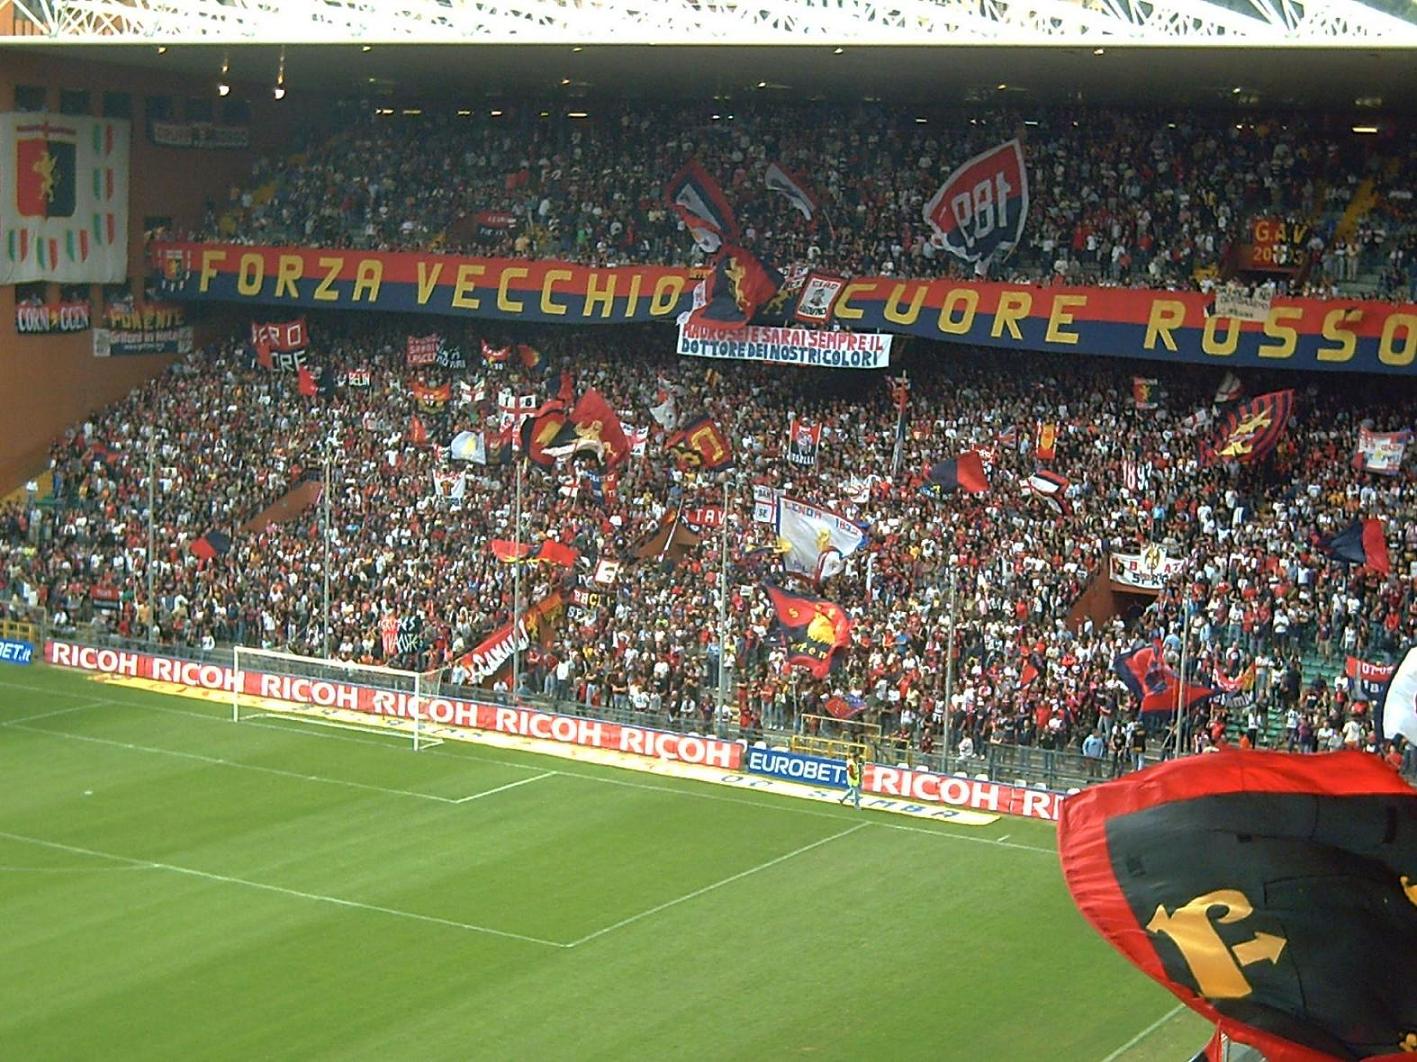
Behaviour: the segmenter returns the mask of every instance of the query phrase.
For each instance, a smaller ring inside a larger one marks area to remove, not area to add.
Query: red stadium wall
[[[130,93],[133,121],[129,215],[129,278],[134,295],[141,297],[144,272],[143,227],[145,217],[170,217],[179,228],[199,221],[207,197],[222,203],[231,184],[246,175],[254,156],[279,143],[289,126],[289,107],[275,105],[266,86],[251,86],[251,150],[159,149],[147,137],[145,108],[150,97],[169,96],[179,113],[187,97],[214,95],[215,69],[210,82],[195,83],[189,75],[164,75],[106,64],[61,60],[6,47],[0,67],[0,112],[15,109],[16,86],[43,87],[47,110],[59,111],[61,90],[87,90],[90,95],[90,114],[102,114],[104,92]],[[49,442],[65,428],[122,396],[159,372],[172,360],[167,356],[94,358],[92,331],[46,335],[18,335],[15,324],[15,286],[0,285],[0,488],[0,495],[46,467]],[[95,321],[102,315],[102,290],[96,285],[89,292]],[[45,301],[58,301],[58,285],[50,285]],[[237,84],[233,91],[240,97],[244,86]]]

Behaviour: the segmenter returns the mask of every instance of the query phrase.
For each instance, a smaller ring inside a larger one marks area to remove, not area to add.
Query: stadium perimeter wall
[[[0,111],[16,110],[16,87],[43,88],[45,109],[58,113],[63,90],[89,92],[89,114],[103,116],[105,93],[128,93],[132,121],[128,252],[129,291],[140,301],[145,272],[144,225],[146,218],[167,217],[177,228],[190,228],[200,221],[207,198],[223,203],[231,186],[245,177],[255,156],[278,146],[287,138],[294,119],[292,108],[277,105],[266,86],[234,84],[231,98],[250,100],[251,145],[246,149],[212,150],[157,147],[147,133],[147,113],[161,97],[170,101],[173,119],[182,120],[189,97],[216,102],[217,67],[210,80],[195,81],[192,77],[36,54],[10,46],[0,51]],[[46,466],[49,443],[69,426],[118,399],[166,368],[171,356],[94,358],[92,331],[26,336],[15,329],[16,286],[0,284],[0,495],[25,481]],[[104,307],[100,285],[90,287],[91,320],[98,321]],[[59,286],[50,284],[45,302],[57,303]],[[215,316],[207,327],[220,326]]]

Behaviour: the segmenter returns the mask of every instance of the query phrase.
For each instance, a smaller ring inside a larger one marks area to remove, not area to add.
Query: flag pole
[[[892,461],[892,477],[896,476],[899,472],[902,456],[904,433],[904,405],[897,401],[898,414],[895,435],[895,442]]]
[[[943,738],[943,759],[944,769],[948,771],[950,762],[952,729],[952,699],[954,676],[953,648],[955,635],[957,579],[957,568],[952,565],[950,569],[947,627],[945,692]]]
[[[156,459],[156,425],[153,425],[148,438],[148,488],[146,589],[149,612],[148,639],[150,643],[156,642],[157,607],[155,596],[155,551]]]
[[[515,465],[514,521],[514,604],[511,633],[512,655],[512,703],[516,703],[519,688],[520,670],[520,647],[519,642],[522,611],[521,584],[521,574],[522,566],[520,552],[522,541],[522,496],[523,474],[521,458],[518,454]]]
[[[1184,755],[1183,736],[1183,708],[1186,698],[1186,673],[1188,661],[1189,637],[1189,625],[1186,615],[1184,596],[1181,601],[1182,633],[1182,643],[1175,718],[1175,756],[1179,759]]]
[[[330,439],[325,439],[324,456],[324,475],[322,493],[323,553],[323,627],[322,656],[326,659],[330,659],[330,603],[331,589],[330,566],[330,506],[332,454]]]
[[[728,631],[727,608],[727,583],[730,485],[729,475],[726,471],[723,477],[723,519],[721,531],[721,549],[720,554],[718,628],[719,654],[718,682],[716,710],[716,732],[721,733],[726,696],[727,672],[727,643]]]

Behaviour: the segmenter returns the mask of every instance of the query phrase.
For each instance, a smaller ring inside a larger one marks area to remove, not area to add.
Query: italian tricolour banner
[[[0,113],[0,265],[0,278],[5,282],[55,281],[69,283],[118,283],[127,278],[127,253],[130,122],[123,120],[39,113]]]

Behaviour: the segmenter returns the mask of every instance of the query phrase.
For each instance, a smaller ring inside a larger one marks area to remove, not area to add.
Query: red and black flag
[[[16,182],[12,193],[19,216],[29,218],[65,218],[75,215],[77,203],[77,128],[71,123],[44,119],[16,127]]]
[[[228,552],[232,543],[230,536],[222,532],[213,530],[193,541],[188,548],[190,553],[199,559],[204,561],[213,559]]]
[[[952,254],[975,265],[976,274],[984,277],[992,263],[1005,261],[1020,241],[1028,213],[1028,176],[1020,140],[1015,138],[971,158],[953,171],[924,208],[924,218],[933,228],[940,244]]]
[[[815,596],[791,593],[770,583],[764,583],[774,609],[777,627],[788,650],[787,664],[806,668],[816,679],[826,678],[831,669],[835,651],[850,645],[851,621],[839,605]]]
[[[1188,708],[1215,695],[1217,691],[1213,688],[1189,682],[1183,683],[1166,661],[1160,643],[1153,644],[1116,655],[1112,666],[1131,693],[1139,699],[1141,713],[1176,713],[1179,700],[1183,700],[1182,707]]]
[[[664,190],[664,201],[684,223],[700,248],[708,255],[717,251],[726,243],[732,243],[738,239],[739,229],[734,213],[717,182],[708,174],[696,160],[690,160],[670,180]]]
[[[682,509],[676,509],[664,515],[656,529],[643,537],[629,550],[635,559],[675,565],[687,555],[691,549],[700,543],[702,537],[688,528],[681,518]]]
[[[312,373],[302,364],[297,370],[297,385],[299,393],[303,396],[309,398],[315,397],[318,392],[318,386]]]
[[[1336,561],[1369,566],[1379,573],[1385,575],[1391,572],[1390,557],[1384,535],[1383,521],[1377,519],[1359,519],[1337,534],[1323,538],[1319,547]]]
[[[690,320],[694,323],[729,330],[745,327],[761,308],[775,296],[784,283],[781,273],[760,261],[754,254],[742,248],[729,245],[718,257],[706,282],[705,303],[691,314]]]
[[[983,493],[988,491],[990,485],[980,454],[975,451],[968,451],[957,458],[938,463],[929,469],[926,482],[921,488],[920,493],[928,497],[938,499],[959,489],[969,493]]]
[[[1258,396],[1238,406],[1226,415],[1213,439],[1202,447],[1202,458],[1208,464],[1230,461],[1244,463],[1258,460],[1270,452],[1284,435],[1294,406],[1295,394],[1294,390],[1283,390]]]
[[[730,442],[712,419],[706,415],[696,418],[666,440],[666,448],[673,456],[679,468],[685,471],[696,469],[713,472],[732,467],[734,459]]]
[[[823,431],[823,425],[794,417],[789,425],[788,442],[785,457],[789,463],[802,467],[812,467],[816,464]]]
[[[569,422],[575,425],[581,438],[597,441],[603,448],[604,464],[609,467],[617,466],[630,456],[631,446],[618,416],[598,390],[591,388],[584,392],[576,403],[569,417]]]
[[[531,416],[524,419],[519,426],[521,451],[532,463],[544,468],[553,467],[560,452],[557,442],[561,437],[568,420],[563,403],[557,398],[545,403]],[[549,453],[547,448],[554,449],[556,453]]]
[[[489,547],[496,559],[502,562],[511,564],[531,561],[532,547],[527,543],[516,543],[510,540],[494,539],[489,541]]]
[[[1062,803],[1058,843],[1064,878],[1081,913],[1127,959],[1216,1026],[1222,1036],[1255,1047],[1273,1062],[1311,1062],[1406,1057],[1417,1047],[1417,980],[1405,974],[1417,948],[1417,793],[1378,758],[1352,750],[1318,757],[1270,752],[1232,751],[1171,761],[1071,796]]]

